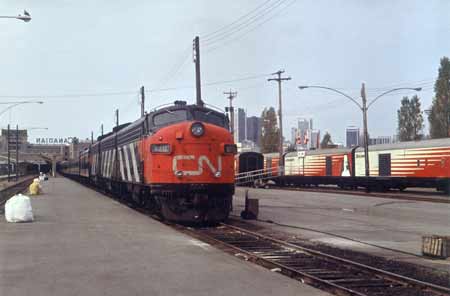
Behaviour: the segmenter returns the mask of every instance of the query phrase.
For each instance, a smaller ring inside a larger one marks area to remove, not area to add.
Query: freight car
[[[176,101],[174,105],[159,108],[130,124],[125,124],[114,128],[112,132],[99,138],[94,144],[80,154],[78,161],[71,163],[61,163],[61,172],[66,175],[105,190],[148,209],[168,220],[179,222],[215,222],[227,219],[232,205],[232,197],[234,193],[234,156],[237,150],[228,127],[228,119],[226,115],[214,109],[196,105],[188,105],[182,101]]]

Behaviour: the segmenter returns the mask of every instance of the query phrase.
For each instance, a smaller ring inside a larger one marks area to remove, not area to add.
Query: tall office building
[[[349,148],[357,146],[361,145],[360,144],[360,130],[358,127],[350,126],[352,127],[347,127],[346,132],[346,147]]]
[[[298,133],[298,129],[296,127],[292,127],[291,130],[291,142],[292,144],[296,144],[297,140]]]
[[[297,149],[308,149],[310,146],[310,142],[309,144],[310,139],[312,122],[312,119],[303,118],[299,118],[298,120],[297,137]]]
[[[301,134],[305,134],[310,128],[310,120],[309,120],[305,118],[299,118],[298,121],[298,132]],[[312,120],[311,121],[312,123]]]
[[[309,145],[309,149],[319,149],[320,147],[320,130],[310,130]]]
[[[235,134],[234,135],[234,139],[236,143],[242,143],[246,138],[246,113],[244,109],[240,108],[238,108],[236,113],[235,114],[235,121],[234,130]]]
[[[250,116],[252,117],[247,117],[246,122],[247,123],[246,128],[246,136],[247,140],[251,141],[257,145],[258,146],[260,141],[262,124],[261,126],[261,122],[262,120],[260,117],[254,116]]]

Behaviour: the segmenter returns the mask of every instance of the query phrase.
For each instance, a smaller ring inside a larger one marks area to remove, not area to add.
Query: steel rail
[[[358,196],[383,198],[392,199],[412,201],[420,201],[436,203],[450,204],[450,198],[443,194],[435,193],[426,193],[431,197],[423,197],[402,192],[386,192],[366,192],[358,190],[350,190],[334,188],[316,187],[291,187],[271,185],[270,187],[273,189],[291,191],[317,192],[318,193],[343,194]]]
[[[223,231],[220,227],[194,228],[176,224],[158,219],[146,210],[122,200],[117,200],[136,210],[158,220],[164,224],[193,237],[210,243],[217,246],[222,246],[222,250],[229,253],[233,249],[234,255],[268,268],[278,268],[282,274],[310,285],[340,295],[364,296],[373,295],[374,291],[362,292],[343,286],[354,282],[356,288],[375,289],[388,289],[384,292],[376,291],[376,295],[392,295],[393,289],[413,289],[420,292],[432,293],[436,295],[450,295],[450,288],[445,287],[412,278],[328,254],[271,237],[239,227],[224,223],[220,224],[223,228],[227,228],[255,239],[259,239],[259,243],[266,241],[272,246],[257,246],[253,248],[260,249],[259,254],[234,245],[232,243],[214,236],[214,231],[218,232]],[[353,272],[352,277],[337,278],[335,282],[315,276],[314,273],[318,274],[325,272],[333,274],[336,270],[329,269],[313,270],[298,270],[283,263],[274,261],[278,259],[292,260],[305,258],[291,257],[287,255],[294,255],[304,254],[311,264],[324,263],[335,264],[337,271]],[[93,189],[116,199],[116,195],[103,192],[99,188],[88,186]],[[376,275],[380,281],[369,282],[374,279],[369,275]],[[236,243],[252,243],[255,241],[233,241]],[[263,250],[268,258],[264,258]],[[401,291],[409,294],[410,291]],[[363,278],[355,277],[357,274]],[[273,248],[278,246],[278,250]],[[323,260],[318,262],[313,260]]]
[[[445,287],[430,283],[411,278],[391,272],[339,257],[297,245],[245,229],[232,225],[221,223],[222,226],[239,232],[271,243],[280,247],[300,251],[304,253],[354,269],[359,269],[365,272],[376,275],[382,279],[393,282],[408,288],[408,287],[435,293],[438,295],[450,295],[450,288]],[[247,256],[245,259],[257,263],[262,262],[270,265],[274,267],[280,268],[282,273],[296,279],[300,278],[314,285],[322,286],[324,285],[335,292],[337,292],[336,289],[348,295],[369,295],[345,287],[328,280],[323,279],[303,271],[294,269],[276,261],[266,258],[220,239],[215,237],[206,230],[198,229],[188,229],[184,228],[183,230],[194,234],[202,238],[206,237],[216,243],[221,244],[238,252]]]

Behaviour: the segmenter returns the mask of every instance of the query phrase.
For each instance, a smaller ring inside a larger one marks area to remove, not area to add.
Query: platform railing
[[[235,175],[235,184],[237,185],[252,184],[256,181],[270,180],[271,179],[277,178],[281,175],[283,171],[283,167],[281,166],[275,166],[277,167],[272,167],[268,168],[245,172],[241,173]]]

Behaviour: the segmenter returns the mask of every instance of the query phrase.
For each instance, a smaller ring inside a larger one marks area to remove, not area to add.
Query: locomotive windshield
[[[164,109],[153,115],[149,125],[157,128],[165,126],[184,121],[200,121],[222,127],[228,130],[228,119],[225,114],[212,110],[211,109],[186,106],[185,108],[175,109]]]
[[[195,120],[201,121],[219,126],[228,129],[228,121],[226,116],[212,110],[195,110],[194,109],[193,114]]]
[[[156,126],[163,126],[187,120],[187,110],[183,109],[178,109],[180,110],[165,110],[161,113],[157,114],[153,117],[153,124]]]

